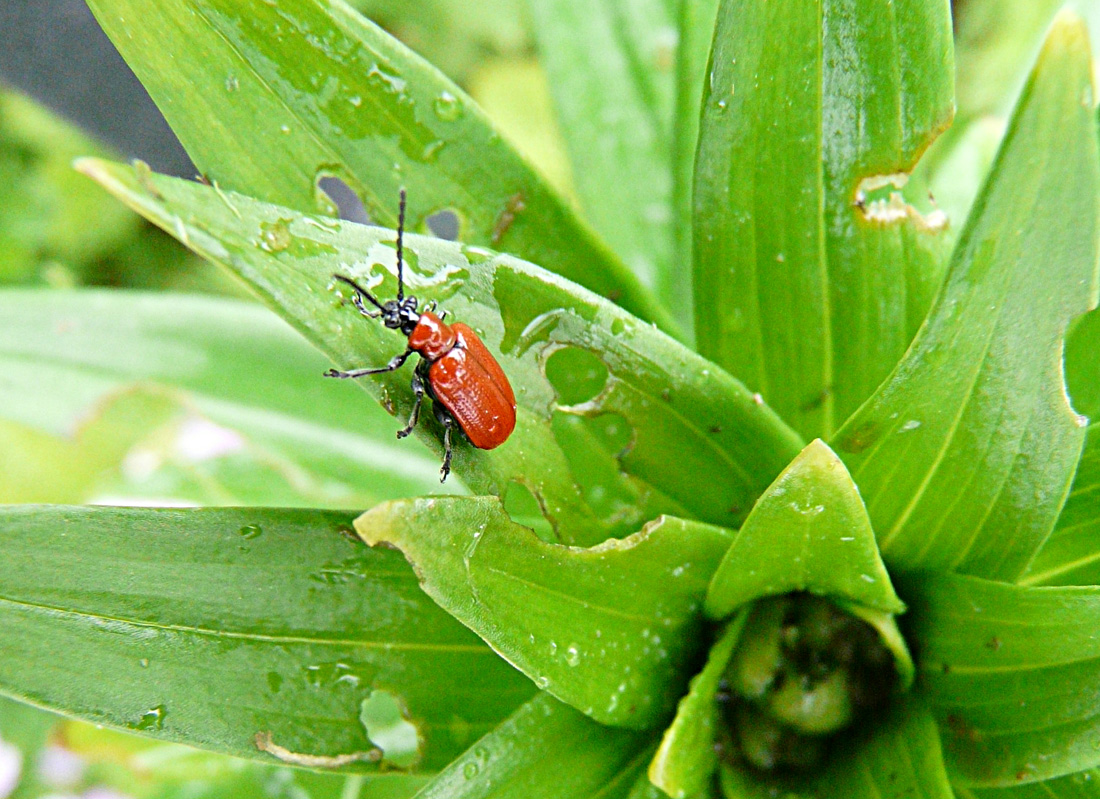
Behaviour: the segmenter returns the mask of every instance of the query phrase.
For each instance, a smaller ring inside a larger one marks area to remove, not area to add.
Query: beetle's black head
[[[413,332],[420,318],[420,314],[417,307],[418,303],[415,297],[411,296],[387,301],[382,305],[381,319],[387,328],[398,330],[403,334],[407,336]]]

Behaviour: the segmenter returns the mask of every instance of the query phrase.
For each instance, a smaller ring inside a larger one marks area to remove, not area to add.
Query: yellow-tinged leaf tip
[[[1077,11],[1066,5],[1055,16],[1053,20],[1043,48],[1045,56],[1047,50],[1053,46],[1083,50],[1090,53],[1090,45],[1087,24]]]
[[[399,500],[382,503],[364,512],[354,520],[353,525],[356,533],[365,544],[372,547],[382,544],[389,543],[383,540],[384,533],[389,527],[388,520],[392,518],[394,505],[403,504]]]
[[[104,168],[105,162],[99,158],[88,156],[82,156],[73,160],[72,165],[73,169],[87,176],[99,181],[106,172]]]

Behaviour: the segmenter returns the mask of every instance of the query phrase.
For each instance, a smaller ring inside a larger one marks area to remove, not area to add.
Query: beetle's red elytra
[[[398,291],[396,299],[381,303],[373,295],[350,278],[340,275],[332,276],[354,289],[353,302],[361,314],[372,319],[380,318],[387,328],[398,330],[407,337],[406,351],[392,358],[386,366],[342,371],[331,369],[325,372],[327,377],[354,378],[395,371],[400,368],[413,352],[421,356],[410,384],[416,399],[406,427],[397,433],[398,439],[409,435],[416,425],[424,395],[432,398],[434,412],[444,429],[444,458],[441,470],[441,482],[449,475],[452,456],[452,429],[457,425],[474,447],[487,450],[503,444],[514,430],[516,419],[515,396],[507,377],[496,360],[473,330],[463,323],[446,324],[444,310],[436,315],[434,301],[421,313],[416,297],[404,297],[403,274],[403,240],[406,194],[403,188],[400,195],[397,249]],[[372,310],[363,303],[365,298],[378,310]]]

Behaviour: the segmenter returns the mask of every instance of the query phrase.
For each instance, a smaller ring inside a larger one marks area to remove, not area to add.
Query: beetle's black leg
[[[356,290],[352,295],[352,301],[355,306],[362,315],[369,318],[374,319],[381,316],[381,311],[373,311],[368,309],[365,305],[361,294]]]
[[[425,391],[424,384],[418,371],[414,373],[411,383],[411,386],[415,396],[414,405],[406,427],[396,433],[399,439],[408,436],[413,430],[417,423]]]
[[[441,470],[441,483],[445,481],[450,471],[453,450],[452,441],[452,431],[456,423],[454,419],[449,412],[437,403],[434,407],[435,414],[438,420],[444,427],[444,458]]]
[[[376,318],[380,316],[384,309],[384,307],[371,293],[350,278],[339,274],[334,274],[333,279],[342,282],[348,286],[353,290],[352,301],[361,314],[369,318]],[[378,310],[375,313],[367,309],[363,302],[364,297],[370,301]]]
[[[392,358],[386,366],[380,367],[359,369],[347,371],[341,371],[334,369],[329,369],[323,375],[327,377],[344,378],[357,378],[369,375],[385,373],[395,371],[401,367],[413,351],[407,349],[406,351]]]

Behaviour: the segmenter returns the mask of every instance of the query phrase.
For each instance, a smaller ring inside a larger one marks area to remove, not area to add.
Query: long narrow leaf
[[[682,268],[670,271],[670,292],[679,299],[672,307],[676,313],[692,317],[690,324],[694,325],[692,271],[685,266],[692,263],[692,196],[701,107],[707,75],[707,61],[714,32],[719,0],[680,0],[677,24],[679,43],[677,49],[675,114],[673,132],[673,153],[672,157],[675,252]]]
[[[631,790],[636,775],[643,770],[652,748],[652,734],[605,727],[546,694],[540,694],[518,710],[496,729],[479,740],[417,795],[417,799],[590,799],[624,799]]]
[[[1067,12],[1054,27],[1022,99],[991,176],[963,234],[945,286],[920,335],[891,377],[836,436],[835,445],[862,491],[886,561],[910,568],[943,568],[1007,580],[1017,578],[1051,532],[1070,484],[1085,436],[1085,422],[1067,403],[1062,368],[1063,337],[1071,319],[1095,305],[1100,254],[1100,159],[1093,106],[1089,44],[1082,22]]]
[[[460,497],[401,501],[379,505],[356,520],[356,530],[371,546],[388,545],[399,548],[414,566],[425,591],[544,689],[602,723],[638,728],[651,727],[671,715],[705,641],[701,608],[708,582],[733,536],[729,530],[667,517],[657,520],[632,536],[587,549],[548,544],[508,518],[495,498]]]
[[[517,430],[505,444],[487,453],[460,442],[456,448],[454,468],[479,493],[503,495],[514,482],[532,492],[560,537],[567,542],[595,543],[617,533],[628,534],[661,512],[692,516],[728,527],[742,518],[759,493],[800,448],[797,438],[772,412],[732,378],[665,335],[579,287],[517,259],[434,239],[407,237],[405,274],[410,291],[422,300],[439,300],[457,319],[472,325],[495,354],[514,386],[519,408]],[[207,257],[233,270],[339,366],[379,366],[404,349],[404,340],[374,321],[363,319],[338,290],[333,273],[356,276],[385,298],[396,295],[393,231],[296,215],[285,209],[178,180],[158,178],[100,162],[85,162],[82,166],[127,203]],[[359,383],[404,418],[411,406],[410,367],[406,371],[362,379]],[[419,434],[440,451],[440,425],[424,418]],[[706,472],[721,476],[701,483],[696,477]]]
[[[1070,491],[1053,532],[1021,578],[1020,583],[1032,585],[1100,585],[1100,504],[1100,356],[1100,312],[1093,311],[1078,321],[1066,338],[1065,377],[1074,409],[1090,418],[1084,447]]]
[[[829,765],[821,776],[812,780],[813,794],[821,799],[955,799],[946,771],[938,732],[933,717],[920,699],[898,698],[887,718],[881,719],[867,739],[858,738],[839,752],[831,753]]]
[[[975,788],[956,788],[955,794],[958,799],[1096,799],[1100,794],[1100,769],[1089,769],[1065,777],[1006,788],[983,789]]]
[[[536,0],[530,3],[534,31],[572,161],[577,190],[585,215],[646,286],[653,288],[668,307],[674,307],[676,281],[670,272],[687,273],[686,265],[673,258],[672,237],[670,142],[673,105],[673,69],[676,46],[669,0]]]
[[[1085,445],[1071,489],[1054,530],[1018,582],[1028,585],[1100,585],[1100,483],[1100,424],[1092,424],[1088,430]]]
[[[0,291],[0,373],[0,430],[5,456],[0,462],[0,498],[7,502],[81,502],[106,499],[230,504],[365,508],[387,499],[439,491],[434,458],[394,439],[393,423],[382,409],[352,386],[326,384],[320,377],[328,362],[275,316],[255,304],[202,297],[114,291],[45,292]]]
[[[725,0],[720,7],[704,97],[694,187],[695,330],[699,349],[758,391],[805,437],[827,436],[868,396],[902,356],[930,303],[946,260],[941,222],[921,216],[899,192],[920,155],[951,117],[953,68],[950,17],[947,0],[903,0],[887,5],[840,0],[779,4],[765,0]]]
[[[223,186],[306,212],[324,207],[317,181],[326,175],[341,178],[361,197],[372,220],[394,225],[399,186],[409,189],[411,224],[415,229],[431,214],[448,208],[459,216],[459,238],[471,244],[498,246],[543,264],[669,329],[676,326],[624,266],[499,135],[470,97],[423,59],[338,0],[285,0],[277,4],[257,0],[170,0],[150,4],[140,0],[90,0],[90,8],[157,103],[202,173]]]
[[[361,720],[363,702],[380,690],[400,705],[420,735],[420,766],[437,770],[531,696],[531,684],[421,593],[411,570],[398,553],[365,548],[351,533],[352,513],[261,509],[159,510],[20,505],[0,511],[0,691],[93,722],[249,758],[376,772],[381,755]]]
[[[918,653],[918,672],[944,737],[945,754],[955,783],[963,785],[1008,786],[1057,777],[1100,765],[1100,753],[1094,744],[1100,734],[1100,711],[1091,699],[1100,688],[1100,644],[1095,633],[1100,623],[1100,587],[1027,588],[960,575],[921,572],[902,580],[898,588],[910,604],[911,636]]]

